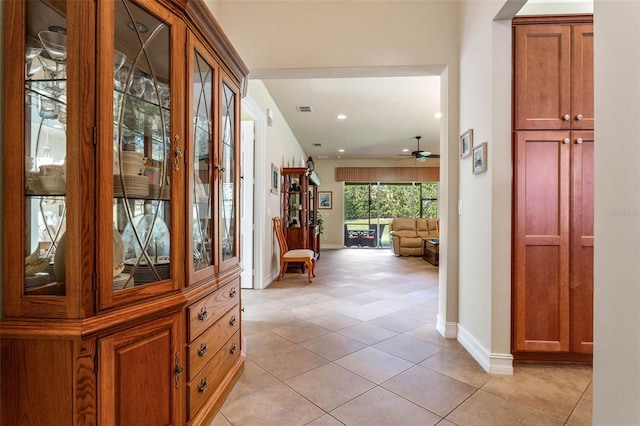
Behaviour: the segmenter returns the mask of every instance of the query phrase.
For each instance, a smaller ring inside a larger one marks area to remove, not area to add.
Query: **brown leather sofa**
[[[424,253],[424,240],[430,239],[439,238],[439,220],[434,218],[428,219],[394,218],[391,224],[390,237],[391,235],[391,247],[392,251],[396,256],[405,255],[422,256]]]

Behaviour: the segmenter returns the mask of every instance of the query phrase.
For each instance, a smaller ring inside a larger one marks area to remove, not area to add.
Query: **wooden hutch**
[[[312,249],[318,259],[320,252],[320,229],[318,225],[318,187],[320,183],[319,176],[313,171],[309,172],[307,168],[302,167],[282,168],[282,220],[284,233],[289,249]]]
[[[249,72],[202,0],[13,0],[4,3],[4,166],[5,192],[3,317],[0,324],[0,371],[1,375],[0,424],[67,425],[203,425],[212,418],[244,367],[240,332],[239,231],[238,227],[240,86]]]

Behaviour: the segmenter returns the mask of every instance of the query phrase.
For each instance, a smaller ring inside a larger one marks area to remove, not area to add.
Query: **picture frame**
[[[272,194],[279,195],[280,181],[280,169],[273,163],[272,162],[271,169],[271,190],[270,190]]]
[[[488,167],[487,162],[487,142],[483,142],[475,147],[473,147],[472,153],[472,159],[473,175],[478,174],[486,172]]]
[[[460,159],[466,158],[470,156],[473,148],[473,129],[469,129],[460,136]]]
[[[330,191],[319,191],[318,194],[318,208],[321,209],[332,209],[332,192]]]

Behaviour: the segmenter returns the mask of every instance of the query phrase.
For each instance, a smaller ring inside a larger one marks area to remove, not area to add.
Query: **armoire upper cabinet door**
[[[593,24],[580,24],[573,26],[573,58],[572,83],[573,87],[572,104],[572,127],[574,130],[579,129],[594,129],[594,39]]]
[[[566,25],[522,25],[515,27],[514,45],[515,49],[514,62],[515,72],[514,89],[515,107],[514,111],[515,129],[570,129],[572,121],[571,96],[571,27]]]
[[[218,251],[215,241],[216,235],[216,219],[219,211],[215,208],[213,195],[215,191],[214,174],[215,159],[214,148],[216,140],[216,116],[218,108],[216,101],[218,71],[214,61],[206,50],[197,40],[195,36],[189,36],[188,77],[187,107],[191,118],[187,134],[189,149],[187,187],[188,202],[187,207],[187,242],[189,285],[205,280],[214,276],[216,272],[216,255]]]

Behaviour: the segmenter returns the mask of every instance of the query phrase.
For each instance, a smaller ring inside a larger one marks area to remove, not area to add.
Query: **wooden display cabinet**
[[[4,120],[6,201],[4,266],[3,315],[0,325],[0,371],[1,375],[0,424],[90,424],[205,424],[215,413],[244,367],[241,354],[238,222],[240,89],[247,69],[201,0],[16,0],[4,4]],[[212,349],[192,351],[194,343]]]
[[[302,167],[282,168],[282,192],[283,196],[282,207],[282,218],[284,235],[288,245],[289,249],[312,249],[316,254],[316,259],[319,255],[320,248],[319,239],[320,235],[317,221],[318,217],[318,188],[320,180],[317,174]]]

